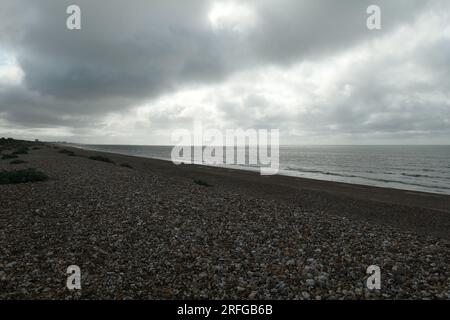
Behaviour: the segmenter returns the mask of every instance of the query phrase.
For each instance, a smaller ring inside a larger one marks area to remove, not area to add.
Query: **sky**
[[[174,130],[192,128],[195,121],[201,121],[205,128],[228,129],[280,129],[280,144],[450,144],[450,2],[446,0],[244,0],[190,1],[172,0],[135,0],[127,1],[105,0],[2,0],[0,14],[0,136],[20,138],[100,144],[172,144],[171,135]],[[66,8],[73,3],[81,7],[81,30],[68,30]],[[381,8],[381,30],[369,30],[366,25],[368,7],[374,4]]]

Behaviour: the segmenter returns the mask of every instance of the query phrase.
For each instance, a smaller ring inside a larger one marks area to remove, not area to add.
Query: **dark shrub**
[[[210,187],[211,185],[204,181],[197,179],[193,181],[195,182],[194,183],[201,186]]]
[[[2,159],[13,159],[18,158],[18,156],[14,154],[4,154],[2,157]]]
[[[130,165],[126,163],[124,163],[119,166],[124,167],[132,169],[133,167]]]
[[[17,149],[12,153],[17,155],[20,154],[28,154],[29,149],[26,147],[21,147]]]
[[[39,150],[42,148],[38,147],[33,147],[32,150]]]
[[[110,163],[115,163],[112,160],[106,157],[102,156],[90,156],[89,159],[97,161],[100,161]]]
[[[28,162],[23,160],[17,159],[12,161],[9,163],[13,165],[26,163]]]
[[[66,154],[69,156],[75,156],[75,153],[72,151],[65,149],[61,149],[63,150],[58,151],[59,153]]]
[[[31,182],[44,181],[48,180],[48,176],[45,174],[35,169],[30,168],[30,169],[7,171],[4,170],[0,172],[0,184],[11,184],[24,183]]]

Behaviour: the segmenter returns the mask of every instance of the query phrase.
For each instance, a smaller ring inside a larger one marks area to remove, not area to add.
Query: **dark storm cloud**
[[[19,62],[26,75],[25,81],[29,88],[45,94],[72,99],[90,99],[98,96],[125,95],[136,97],[147,97],[175,89],[179,85],[190,81],[201,82],[220,80],[229,73],[253,63],[255,57],[262,56],[270,62],[280,63],[300,59],[304,53],[313,54],[326,48],[330,50],[348,45],[356,39],[368,34],[365,25],[365,11],[370,1],[283,1],[275,3],[271,1],[252,1],[258,15],[258,27],[249,36],[246,43],[226,33],[214,33],[208,24],[207,16],[211,1],[135,1],[128,3],[121,1],[98,1],[76,1],[82,7],[82,31],[70,32],[65,27],[65,9],[74,1],[45,1],[33,2],[25,1],[15,5],[18,23],[23,23],[21,30],[17,31],[18,39],[10,39],[16,47]],[[391,16],[396,11],[395,24],[400,23],[414,12],[422,1],[395,1],[396,5],[388,4],[393,1],[381,1]],[[389,30],[393,23],[387,23],[383,30]],[[250,52],[254,57],[245,56]]]
[[[290,63],[304,57],[313,58],[326,54],[334,53],[338,50],[346,49],[357,41],[372,39],[381,35],[392,31],[398,26],[412,21],[418,12],[429,5],[430,1],[412,0],[398,0],[394,1],[384,0],[358,0],[336,1],[324,0],[306,1],[284,0],[277,1],[275,6],[273,1],[263,0],[259,7],[258,11],[261,18],[261,23],[257,32],[251,36],[254,44],[255,54],[278,63]],[[382,29],[375,32],[369,31],[366,27],[367,16],[366,11],[370,5],[378,5],[382,10]]]
[[[124,112],[128,109],[187,86],[201,86],[224,82],[238,71],[249,70],[267,65],[284,67],[304,61],[326,59],[360,44],[391,33],[403,26],[413,23],[418,15],[439,5],[446,7],[443,1],[393,0],[350,0],[344,1],[256,0],[238,2],[249,7],[255,15],[255,24],[243,33],[226,29],[213,30],[207,16],[214,2],[197,0],[184,1],[176,0],[153,1],[59,0],[32,1],[6,0],[0,13],[0,50],[12,52],[24,74],[23,82],[18,86],[0,84],[0,113],[5,121],[31,127],[62,126],[83,128],[95,125],[96,120],[111,112]],[[238,125],[250,124],[254,127],[293,125],[294,121],[313,131],[328,127],[344,131],[389,131],[413,126],[408,117],[420,116],[430,121],[413,125],[419,130],[431,127],[440,128],[448,119],[441,114],[449,109],[443,104],[437,101],[432,113],[423,111],[424,102],[405,99],[411,87],[384,84],[384,79],[374,79],[374,67],[367,70],[361,67],[348,77],[356,92],[352,97],[316,106],[320,111],[313,114],[299,112],[298,119],[273,112],[278,106],[262,97],[249,93],[240,106],[223,100],[215,105],[226,119]],[[435,71],[436,78],[420,85],[416,84],[416,92],[429,91],[431,86],[438,86],[433,90],[445,90],[449,80],[449,42],[437,42],[418,51],[413,61]],[[371,32],[366,29],[366,7],[377,3],[382,9],[383,30]],[[82,31],[67,31],[66,26],[66,7],[76,3],[82,8]],[[403,97],[401,112],[395,113],[392,99],[395,95]],[[179,123],[180,119],[162,114],[157,120]],[[376,68],[395,67],[395,63],[379,61]],[[241,116],[245,111],[251,115],[247,121]]]
[[[82,31],[68,31],[65,27],[65,9],[73,1],[44,1],[23,6],[34,13],[35,19],[25,24],[26,29],[18,44],[17,58],[25,73],[25,82],[28,88],[44,94],[71,99],[90,99],[107,96],[129,96],[139,99],[173,89],[186,78],[210,80],[220,78],[223,73],[223,53],[211,47],[215,45],[204,27],[205,4],[199,1],[189,1],[189,5],[178,1],[135,1],[131,4],[120,1],[77,1],[82,9]]]
[[[243,63],[246,57],[239,54],[241,43],[229,35],[218,35],[211,30],[207,17],[211,2],[194,0],[190,1],[135,1],[131,2],[109,1],[75,1],[82,8],[82,31],[70,31],[66,29],[66,8],[74,1],[41,1],[37,2],[21,1],[8,2],[1,20],[5,25],[0,31],[1,49],[12,50],[25,75],[24,86],[35,95],[29,106],[39,106],[29,113],[36,114],[39,108],[47,121],[53,118],[56,125],[62,115],[73,115],[73,120],[80,115],[118,111],[138,104],[147,99],[176,90],[185,83],[207,83],[219,81],[238,68],[245,67]],[[40,124],[39,117],[27,117],[22,107],[13,107],[21,102],[11,101],[13,95],[6,93],[8,104],[4,103],[0,108],[7,113],[8,119],[29,124],[29,120],[36,119]],[[54,98],[58,105],[56,109],[49,105],[49,97]],[[17,20],[11,21],[12,15]]]

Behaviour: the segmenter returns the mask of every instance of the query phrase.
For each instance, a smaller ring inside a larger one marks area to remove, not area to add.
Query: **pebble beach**
[[[0,299],[293,299],[297,300],[346,299],[450,299],[450,196],[428,194],[305,180],[289,177],[261,177],[254,173],[226,169],[183,165],[178,166],[166,161],[90,151],[64,146],[47,145],[19,157],[27,162],[13,166],[7,160],[0,160],[0,170],[36,168],[48,175],[49,181],[0,185]],[[66,288],[68,265],[80,266],[82,290],[71,291]],[[381,290],[370,290],[366,287],[367,267],[378,265],[381,271]],[[111,163],[89,159],[93,155],[104,155]],[[62,148],[75,152],[72,156],[59,152]]]

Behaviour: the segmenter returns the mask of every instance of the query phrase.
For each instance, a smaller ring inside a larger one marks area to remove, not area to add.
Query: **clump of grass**
[[[33,168],[28,169],[10,171],[2,170],[0,173],[0,184],[12,184],[25,183],[32,182],[45,181],[49,179],[46,174],[37,170]]]
[[[195,179],[194,182],[194,183],[198,185],[208,187],[210,187],[213,186],[208,183],[204,181],[199,179]]]
[[[112,160],[106,157],[102,156],[90,156],[89,159],[97,161],[100,161],[110,163],[115,163]]]
[[[19,157],[15,154],[4,154],[3,156],[2,154],[2,159],[14,159]]]
[[[124,167],[132,169],[134,168],[130,165],[126,163],[119,164],[121,165],[119,166]]]
[[[33,147],[32,150],[39,150],[42,148],[38,147]]]
[[[12,153],[16,155],[23,154],[28,154],[29,149],[27,148],[29,147],[21,147],[17,149]]]
[[[63,150],[58,151],[59,153],[66,154],[69,156],[75,156],[75,153],[73,151],[65,149],[61,149]]]
[[[12,161],[11,160],[10,164],[14,165],[26,163],[28,162],[20,159],[17,159]]]

